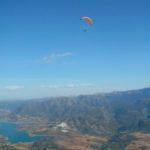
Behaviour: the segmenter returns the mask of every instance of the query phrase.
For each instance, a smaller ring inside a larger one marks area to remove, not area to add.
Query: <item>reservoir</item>
[[[37,136],[39,135],[32,137],[30,137],[27,131],[22,131],[18,130],[18,128],[17,124],[12,123],[8,123],[8,122],[6,123],[0,123],[0,135],[1,135],[7,138],[9,142],[13,143],[24,142],[35,142],[43,139],[45,137],[43,136],[39,136],[41,135]]]

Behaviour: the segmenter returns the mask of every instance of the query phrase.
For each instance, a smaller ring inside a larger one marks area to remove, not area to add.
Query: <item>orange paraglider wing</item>
[[[92,26],[94,22],[93,19],[92,19],[89,17],[82,17],[81,19],[85,21],[88,25]]]

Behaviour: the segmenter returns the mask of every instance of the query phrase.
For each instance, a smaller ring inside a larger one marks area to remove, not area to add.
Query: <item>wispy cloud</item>
[[[92,87],[95,85],[88,83],[82,84],[78,84],[70,83],[72,84],[62,85],[42,85],[39,87],[44,88],[50,88],[54,89],[59,88],[80,88],[78,87],[82,88],[87,87]]]
[[[7,85],[9,86],[5,86],[4,89],[8,90],[13,91],[19,90],[25,88],[23,86],[17,85]]]
[[[71,52],[67,52],[63,53],[53,53],[49,55],[42,58],[42,62],[46,64],[49,64],[53,62],[64,58],[69,57],[73,55]]]

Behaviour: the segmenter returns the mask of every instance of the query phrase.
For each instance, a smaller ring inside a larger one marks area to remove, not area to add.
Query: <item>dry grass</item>
[[[127,147],[126,150],[150,150],[150,134],[146,134],[137,132],[138,133],[135,133],[133,134],[136,139],[137,140],[132,141]]]
[[[102,144],[102,143],[107,141],[107,138],[103,137],[86,136],[84,136],[77,134],[73,134],[67,138],[60,140],[56,141],[56,144],[60,146],[61,147],[62,147],[67,150],[91,150],[91,144],[94,143]]]

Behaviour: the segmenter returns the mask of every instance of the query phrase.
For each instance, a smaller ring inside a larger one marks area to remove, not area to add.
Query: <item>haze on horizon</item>
[[[100,92],[107,92],[115,90],[119,90],[136,89],[150,86],[150,58],[150,44],[149,40],[150,30],[150,21],[149,17],[150,11],[149,7],[150,1],[146,0],[128,0],[124,1],[116,0],[81,0],[83,1],[75,0],[50,0],[31,0],[22,1],[18,0],[1,0],[0,3],[0,58],[0,99],[33,98],[42,97],[71,95],[86,94],[90,94]],[[94,26],[87,32],[83,32],[80,27],[81,23],[80,18],[83,16],[89,16],[94,19]]]

